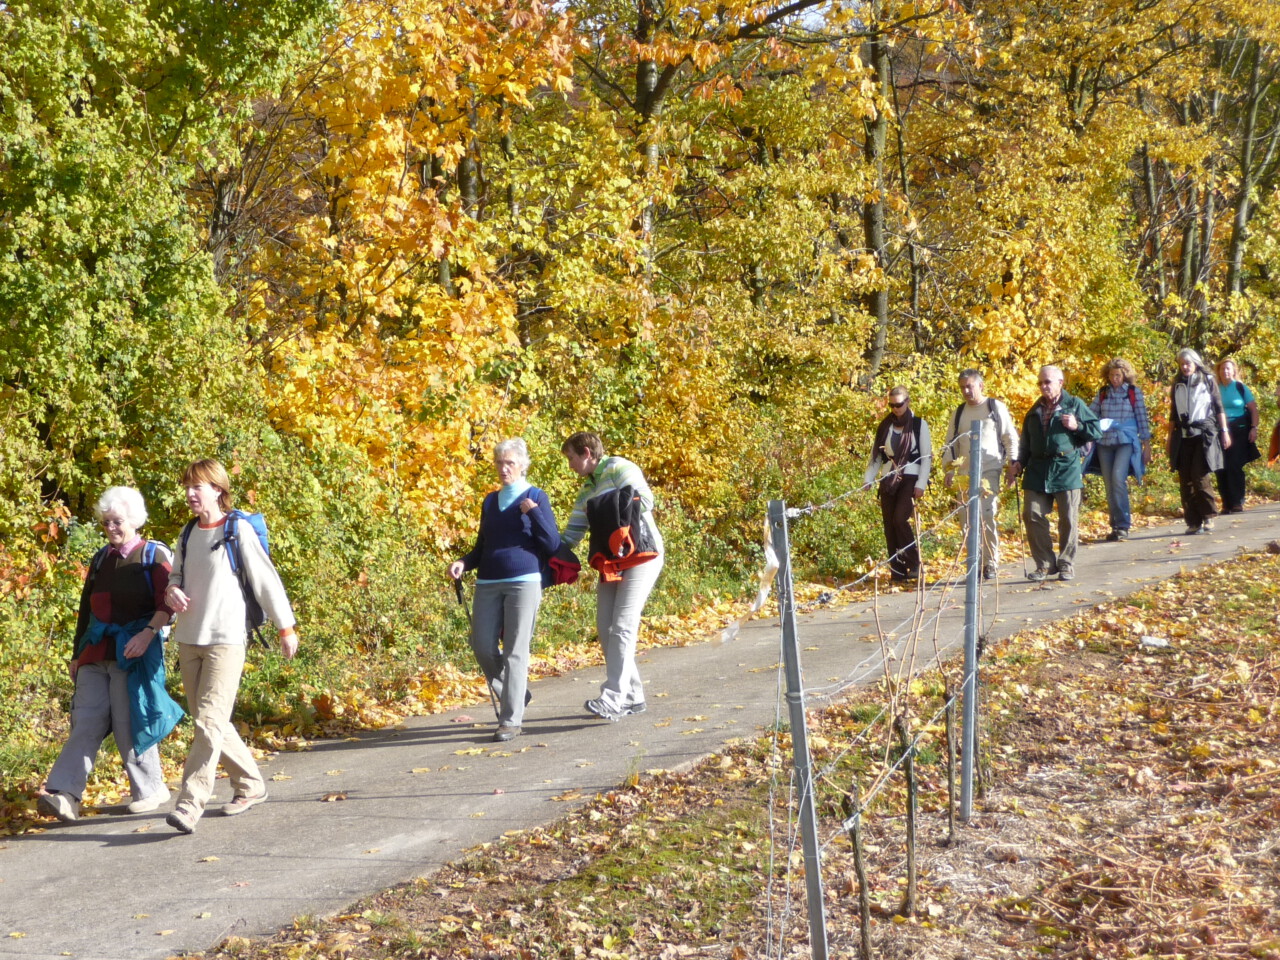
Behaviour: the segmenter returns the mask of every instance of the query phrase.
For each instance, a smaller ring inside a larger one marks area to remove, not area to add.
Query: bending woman
[[[488,494],[482,502],[479,530],[473,550],[449,566],[449,575],[458,581],[467,570],[477,569],[470,642],[493,695],[498,724],[494,739],[500,742],[509,741],[521,732],[524,709],[529,700],[527,678],[531,641],[542,592],[542,570],[561,544],[547,494],[525,480],[530,460],[525,442],[521,438],[502,441],[494,448],[494,464],[502,487]]]
[[[128,813],[151,812],[171,798],[163,779],[158,745],[183,715],[182,708],[166,694],[162,630],[172,617],[164,602],[173,556],[165,545],[142,538],[137,531],[148,519],[143,497],[136,489],[117,486],[105,490],[94,509],[109,543],[93,556],[83,589],[69,670],[75,688],[71,710],[71,733],[36,800],[39,811],[67,822],[77,819],[87,780],[105,736],[112,732],[132,788]]]
[[[663,541],[653,518],[653,495],[639,467],[623,457],[606,456],[599,435],[580,431],[569,437],[561,447],[570,468],[585,481],[562,534],[562,540],[571,547],[577,546],[589,530],[588,501],[630,487],[639,500],[642,520],[654,542],[655,555],[647,561],[620,571],[617,579],[609,580],[602,574],[597,587],[597,631],[604,649],[606,664],[606,678],[598,697],[585,701],[585,709],[596,716],[615,721],[626,715],[642,713],[646,709],[644,692],[635,657],[641,618],[645,605],[664,563]]]
[[[181,538],[166,597],[168,605],[180,615],[173,634],[179,645],[179,666],[195,729],[184,771],[180,798],[165,822],[182,833],[192,834],[211,797],[219,759],[229,772],[234,797],[221,808],[224,815],[236,815],[267,799],[266,785],[250,750],[242,741],[231,719],[243,668],[248,637],[245,597],[229,559],[226,538],[227,515],[231,510],[230,485],[226,470],[217,460],[194,461],[183,475],[188,505],[195,518]],[[249,585],[258,603],[279,628],[280,650],[284,658],[293,658],[298,646],[295,619],[278,573],[248,521],[237,518],[232,525]]]

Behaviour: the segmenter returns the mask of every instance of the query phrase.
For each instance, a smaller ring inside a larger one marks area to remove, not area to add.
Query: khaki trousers
[[[1051,494],[1024,489],[1023,519],[1026,527],[1029,548],[1038,569],[1052,573],[1064,565],[1073,567],[1078,547],[1078,519],[1081,497],[1081,489],[1061,491]],[[1058,551],[1055,555],[1049,515],[1056,505],[1058,512]]]
[[[257,796],[265,790],[265,784],[252,753],[241,739],[231,719],[246,654],[246,644],[219,644],[204,646],[179,643],[179,663],[189,712],[194,723],[194,736],[186,762],[181,790],[176,807],[183,808],[199,818],[211,797],[219,759],[230,776],[234,795]]]

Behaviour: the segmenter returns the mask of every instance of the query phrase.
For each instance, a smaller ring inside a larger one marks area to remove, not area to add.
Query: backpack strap
[[[154,594],[154,587],[152,570],[155,564],[155,559],[157,548],[156,542],[149,539],[144,542],[142,557],[142,571],[147,583],[148,589],[150,593]]]
[[[92,592],[92,587],[98,571],[105,559],[110,549],[110,544],[103,546],[97,550],[91,560],[88,581],[88,592]]]
[[[222,544],[225,546],[232,571],[243,582],[243,565],[241,560],[239,539],[237,533],[237,522],[242,516],[239,510],[233,510],[228,513],[224,519]]]
[[[923,458],[921,443],[921,434],[923,421],[920,416],[912,415],[912,429],[914,438],[915,452],[915,462],[919,463]]]
[[[1000,455],[1002,465],[1007,455],[1001,423],[996,400],[992,397],[988,397],[986,401],[988,409],[988,417],[992,422],[997,436],[998,448]]]
[[[1003,462],[1007,454],[1001,422],[995,399],[987,396],[986,403],[989,418],[992,422],[997,435],[999,451]],[[958,438],[960,418],[967,403],[961,403],[957,408],[953,417],[953,423],[951,433],[952,443]]]

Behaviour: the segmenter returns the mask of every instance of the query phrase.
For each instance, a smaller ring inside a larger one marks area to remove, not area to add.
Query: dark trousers
[[[916,477],[904,475],[896,490],[889,491],[889,484],[882,482],[879,489],[884,531],[891,572],[894,577],[902,578],[919,571],[919,553],[911,523],[915,500],[914,493]]]
[[[1182,438],[1178,448],[1177,471],[1179,476],[1181,500],[1187,525],[1197,529],[1207,520],[1217,515],[1218,509],[1211,479],[1211,472],[1207,463],[1202,439],[1198,437]]]
[[[1222,500],[1222,510],[1229,512],[1235,512],[1243,508],[1246,492],[1245,462],[1250,450],[1249,441],[1250,421],[1246,419],[1238,422],[1232,422],[1230,426],[1232,445],[1224,451],[1224,469],[1216,471],[1217,487]]]

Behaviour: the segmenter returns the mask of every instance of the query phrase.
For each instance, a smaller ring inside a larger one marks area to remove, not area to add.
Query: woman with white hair
[[[1172,469],[1178,473],[1187,536],[1213,531],[1213,518],[1219,513],[1210,475],[1224,466],[1224,450],[1232,446],[1226,414],[1214,375],[1194,350],[1184,349],[1178,352],[1179,374],[1172,384],[1170,393],[1171,411],[1167,449]]]
[[[516,438],[499,442],[494,449],[494,465],[502,487],[483,498],[479,529],[474,549],[448,567],[450,577],[459,581],[467,570],[478,570],[473,606],[470,643],[491,690],[499,723],[493,739],[503,743],[520,734],[524,709],[529,700],[527,680],[531,639],[541,598],[544,568],[560,546],[560,537],[546,492],[530,485],[525,477],[531,460],[524,440]]]
[[[94,510],[108,541],[92,558],[82,593],[69,670],[75,686],[71,710],[71,733],[36,800],[39,811],[67,822],[77,819],[87,779],[105,736],[112,732],[131,785],[130,813],[150,812],[169,800],[170,793],[163,779],[158,746],[184,713],[168,695],[165,686],[162,631],[173,615],[164,598],[174,557],[166,545],[145,539],[136,532],[148,519],[142,495],[133,488],[117,486],[104,491]]]

